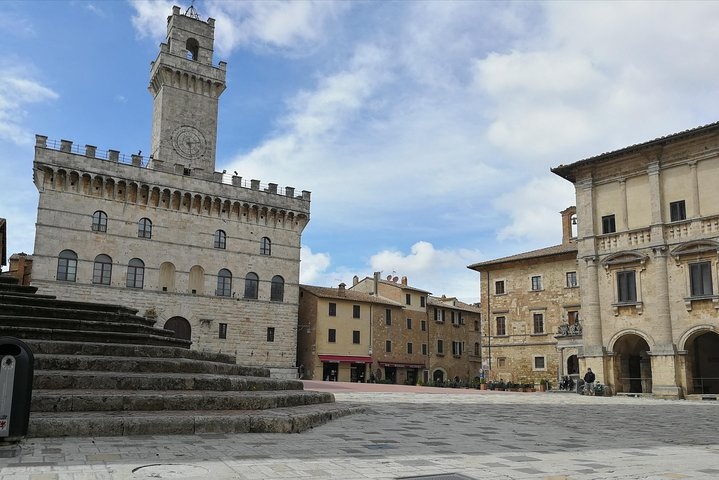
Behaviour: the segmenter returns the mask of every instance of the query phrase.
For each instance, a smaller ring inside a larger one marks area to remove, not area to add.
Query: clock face
[[[193,127],[187,126],[184,126],[177,128],[173,134],[173,145],[176,151],[182,156],[186,158],[193,159],[201,157],[205,151],[206,146],[206,142],[204,137],[200,131]]]

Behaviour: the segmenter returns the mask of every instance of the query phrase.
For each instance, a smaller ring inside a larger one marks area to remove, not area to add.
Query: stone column
[[[653,247],[654,256],[653,261],[653,275],[655,282],[655,293],[654,297],[655,303],[650,310],[653,324],[651,328],[651,333],[655,341],[654,345],[650,346],[652,386],[652,394],[660,396],[674,398],[680,397],[680,391],[677,385],[676,354],[676,349],[673,342],[672,325],[670,310],[668,276],[667,247],[663,245]]]
[[[689,161],[690,171],[690,177],[692,192],[692,209],[689,213],[689,218],[697,218],[701,217],[701,208],[698,183],[697,160]]]
[[[629,230],[628,218],[628,214],[626,188],[626,179],[620,179],[619,181],[620,191],[621,209],[619,213],[619,219],[620,223],[618,223],[617,228],[618,231],[625,229]]]

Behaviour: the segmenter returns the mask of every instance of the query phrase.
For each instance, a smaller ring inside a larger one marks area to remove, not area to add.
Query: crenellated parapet
[[[34,171],[34,181],[39,191],[53,190],[95,197],[113,201],[229,220],[302,231],[309,220],[310,192],[302,191],[300,195],[295,195],[295,187],[279,188],[277,183],[262,185],[259,180],[245,180],[238,176],[215,172],[211,179],[196,178],[179,173],[156,170],[148,167],[148,160],[140,155],[124,155],[115,150],[100,151],[93,145],[78,146],[67,140],[49,141],[46,136],[36,135]]]

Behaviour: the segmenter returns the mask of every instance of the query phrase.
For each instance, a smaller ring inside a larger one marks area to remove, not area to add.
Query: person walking
[[[596,378],[594,373],[592,372],[591,368],[588,368],[586,373],[583,379],[585,383],[584,388],[585,393],[589,395],[594,395],[594,383]]]

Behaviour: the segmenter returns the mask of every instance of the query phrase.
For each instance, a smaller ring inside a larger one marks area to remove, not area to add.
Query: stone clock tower
[[[214,19],[210,18],[205,22],[199,19],[193,7],[189,8],[185,14],[181,14],[179,7],[174,6],[172,15],[168,17],[166,43],[160,44],[160,52],[156,60],[152,62],[149,89],[154,98],[151,147],[150,167],[180,171],[186,175],[206,178],[214,172],[215,162],[219,97],[225,89],[226,63],[221,61],[218,67],[213,66]]]

